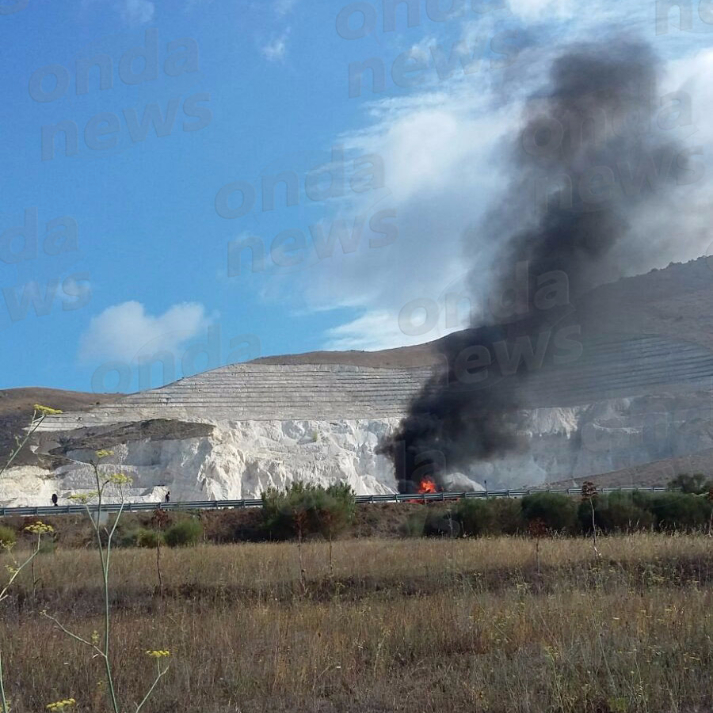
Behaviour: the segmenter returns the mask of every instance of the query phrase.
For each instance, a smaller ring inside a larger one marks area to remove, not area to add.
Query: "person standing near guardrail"
[[[167,491],[165,497],[165,502],[168,503],[170,502],[170,491]]]
[[[57,507],[58,505],[58,495],[55,493],[53,493],[51,497],[51,499],[53,506]]]

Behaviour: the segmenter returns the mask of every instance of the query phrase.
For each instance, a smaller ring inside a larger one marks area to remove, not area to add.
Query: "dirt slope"
[[[117,398],[122,394],[98,394],[67,391],[45,388],[20,388],[16,389],[0,390],[0,461],[13,450],[15,436],[22,434],[23,430],[29,423],[33,413],[34,404],[39,404],[66,411],[86,410],[94,406],[109,402]],[[18,465],[36,462],[35,456],[25,449],[14,463]]]
[[[689,455],[660,460],[607,473],[562,481],[548,483],[547,488],[559,488],[580,487],[585,480],[592,482],[599,487],[665,486],[671,479],[680,474],[704,473],[707,477],[713,476],[713,448]]]

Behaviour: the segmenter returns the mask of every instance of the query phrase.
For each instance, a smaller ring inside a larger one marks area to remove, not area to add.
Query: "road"
[[[455,493],[449,492],[422,494],[393,494],[356,496],[356,504],[407,502],[439,502],[466,499],[477,499],[499,497],[518,498],[539,492],[551,492],[575,496],[581,494],[581,488],[534,490],[505,490]],[[262,507],[262,499],[244,499],[239,500],[186,501],[164,502],[143,502],[107,503],[102,504],[102,512],[128,512],[151,511],[157,508],[183,511],[194,510],[236,509]],[[78,514],[86,512],[86,507],[81,504],[54,506],[0,507],[0,516],[38,516],[70,514]],[[598,491],[603,493],[640,490],[649,492],[666,491],[666,486],[636,488],[603,488]],[[95,511],[96,505],[89,504],[89,509]]]

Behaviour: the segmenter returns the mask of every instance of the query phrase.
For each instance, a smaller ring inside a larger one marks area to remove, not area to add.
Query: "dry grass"
[[[424,540],[350,540],[334,543],[334,578],[330,578],[326,543],[305,544],[306,592],[300,585],[296,544],[211,545],[162,552],[166,598],[155,595],[155,554],[149,550],[122,550],[114,553],[115,649],[119,688],[137,701],[152,678],[144,650],[163,647],[172,650],[171,670],[149,706],[148,711],[410,711],[559,711],[607,713],[712,710],[713,619],[713,543],[706,537],[639,535],[602,539],[600,560],[595,562],[589,541],[569,539],[542,541],[538,568],[532,540],[512,538],[448,541]],[[8,669],[7,684],[15,713],[42,710],[46,703],[72,694],[82,711],[105,711],[100,663],[37,615],[43,607],[88,637],[100,625],[100,585],[93,551],[67,550],[38,558],[34,591],[30,574],[22,579],[14,599],[5,603],[0,638]]]

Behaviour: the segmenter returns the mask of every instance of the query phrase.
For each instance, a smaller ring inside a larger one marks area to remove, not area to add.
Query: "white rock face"
[[[56,473],[34,466],[22,466],[8,469],[0,480],[0,503],[6,506],[51,505],[51,495],[56,492],[57,482]]]
[[[580,406],[539,409],[531,411],[526,451],[470,468],[467,474],[481,482],[487,478],[489,488],[539,484],[604,473],[668,458],[689,455],[713,448],[713,390],[687,393],[667,393],[606,400]]]
[[[107,472],[124,472],[134,479],[127,499],[159,502],[169,490],[173,501],[257,498],[269,487],[281,488],[297,480],[316,484],[349,483],[358,494],[396,492],[397,484],[390,461],[374,452],[380,439],[395,429],[412,396],[421,388],[427,371],[354,367],[233,365],[85,412],[47,418],[35,446],[41,453],[60,451],[73,460],[50,471],[30,466],[10,468],[0,480],[0,503],[7,505],[47,505],[55,491],[63,504],[70,495],[94,490],[93,473],[87,463],[96,448],[111,448],[116,455],[102,463]],[[526,450],[501,459],[454,468],[448,477],[451,490],[481,489],[487,479],[488,489],[533,485],[612,471],[665,458],[692,454],[713,447],[713,389],[694,391],[674,387],[651,394],[604,399],[587,404],[533,409],[529,414]],[[162,420],[158,435],[143,437],[144,430]],[[107,434],[115,439],[108,444],[101,439]]]
[[[175,440],[136,440],[113,448],[115,455],[102,467],[131,475],[135,483],[128,494],[131,500],[159,501],[169,490],[173,500],[235,499],[259,497],[268,487],[281,488],[296,480],[325,485],[336,482],[348,482],[358,494],[396,492],[397,486],[390,461],[374,453],[378,441],[398,425],[398,418],[333,421],[305,420],[265,421],[216,421],[211,436]],[[486,480],[489,489],[530,485],[605,472],[651,461],[713,448],[713,391],[690,394],[651,396],[608,400],[585,406],[538,409],[531,413],[526,452],[479,464],[448,476],[450,490],[480,489]],[[11,468],[0,482],[0,502],[7,505],[46,505],[55,491],[65,503],[69,495],[94,490],[92,470],[86,465],[69,464],[52,472],[33,467]],[[70,458],[87,461],[91,451],[69,451]]]
[[[178,440],[139,440],[112,447],[115,456],[100,461],[105,472],[122,472],[132,477],[133,483],[126,496],[133,501],[159,501],[170,491],[172,501],[257,498],[270,487],[282,488],[295,481],[326,485],[338,482],[348,483],[357,494],[375,494],[395,492],[396,485],[391,464],[386,458],[375,454],[377,442],[398,423],[397,419],[328,422],[307,420],[216,422],[211,436]],[[0,502],[9,506],[49,504],[52,493],[57,493],[61,503],[68,503],[70,495],[95,490],[93,470],[87,464],[63,465],[53,472],[34,467],[11,468],[0,482]],[[68,451],[69,458],[87,462],[91,455],[91,451]],[[116,500],[115,492],[108,499]]]

